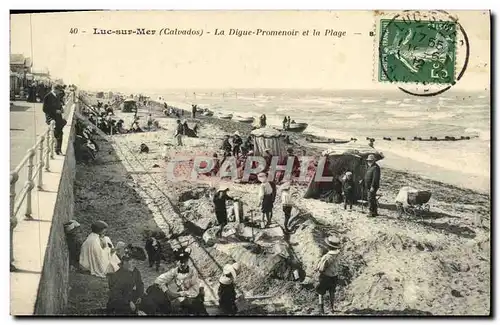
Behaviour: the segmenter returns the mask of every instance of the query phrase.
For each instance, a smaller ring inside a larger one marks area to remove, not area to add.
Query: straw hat
[[[99,220],[92,224],[91,227],[94,232],[94,230],[98,232],[99,232],[107,228],[108,228],[108,224],[106,222]]]
[[[235,130],[234,135],[240,136],[240,135],[239,131],[236,131]]]
[[[222,192],[229,191],[229,187],[226,185],[221,185],[218,190],[217,192]]]
[[[232,278],[228,277],[224,275],[222,275],[219,279],[219,281],[221,284],[228,285],[232,283],[233,282]]]
[[[257,175],[260,182],[261,180],[261,182],[267,179],[267,174],[263,172],[262,172]]]
[[[351,176],[352,174],[352,172],[348,171],[344,174],[347,176]]]
[[[126,252],[127,244],[121,241],[118,241],[115,247],[116,251],[116,254],[121,258],[126,255]]]
[[[369,154],[366,160],[367,161],[375,161],[376,159],[374,155],[373,154]]]
[[[333,235],[326,238],[325,239],[325,243],[331,251],[338,252],[339,252],[340,246],[340,240],[337,236]]]
[[[282,190],[289,190],[291,186],[290,182],[285,182],[281,187]]]
[[[239,263],[235,263],[231,264],[226,264],[223,268],[223,275],[228,276],[226,275],[231,275],[233,279],[235,279],[238,273],[240,268]]]

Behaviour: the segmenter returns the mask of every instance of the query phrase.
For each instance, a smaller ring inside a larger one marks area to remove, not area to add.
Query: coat
[[[368,167],[365,174],[364,181],[364,185],[367,190],[370,190],[372,187],[376,190],[378,190],[380,186],[380,178],[381,174],[380,172],[380,168],[375,162],[372,166]]]

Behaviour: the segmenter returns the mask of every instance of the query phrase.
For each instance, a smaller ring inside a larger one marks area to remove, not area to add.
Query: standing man
[[[62,113],[63,107],[60,98],[56,92],[56,86],[57,85],[53,84],[50,92],[44,97],[43,102],[43,111],[46,116],[46,121],[49,126],[52,120],[55,120],[54,137],[56,141],[55,150],[56,154],[60,155],[62,154],[61,150],[63,137],[63,127],[67,124],[66,120],[62,117]]]
[[[229,200],[235,201],[233,200],[235,199],[227,195],[229,188],[226,186],[221,186],[214,196],[213,200],[217,222],[219,223],[220,229],[216,232],[217,237],[221,237],[224,227],[227,225],[228,221],[226,201]]]
[[[364,181],[364,188],[368,191],[367,196],[369,204],[369,217],[376,217],[378,214],[377,208],[376,195],[380,185],[380,178],[381,174],[379,165],[376,164],[376,159],[373,154],[369,154],[366,160],[368,165],[368,168],[365,174]]]
[[[184,131],[184,127],[180,120],[177,120],[177,126],[176,131],[174,136],[177,140],[177,145],[179,146],[183,146],[182,139],[182,138]]]

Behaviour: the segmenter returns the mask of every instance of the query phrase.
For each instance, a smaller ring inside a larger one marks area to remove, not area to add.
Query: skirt
[[[225,210],[215,210],[216,218],[219,224],[227,224],[228,222],[227,214],[227,210],[223,209]]]
[[[265,213],[269,213],[272,212],[274,203],[272,195],[265,195],[262,202],[261,212]]]

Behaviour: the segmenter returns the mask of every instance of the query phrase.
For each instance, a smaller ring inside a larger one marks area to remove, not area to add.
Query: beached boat
[[[246,117],[237,116],[233,117],[233,119],[234,121],[244,123],[251,124],[253,123],[255,119],[252,117]]]
[[[218,116],[221,119],[227,120],[231,120],[233,116],[232,114],[222,114]]]
[[[204,111],[202,114],[202,116],[210,117],[214,115],[214,112],[207,110],[208,111]]]
[[[302,132],[307,128],[308,124],[306,123],[291,123],[289,127],[285,130],[291,132],[298,132],[298,133]]]
[[[311,143],[330,144],[343,144],[351,142],[351,140],[330,139],[316,139],[308,137],[307,136],[306,141]]]

